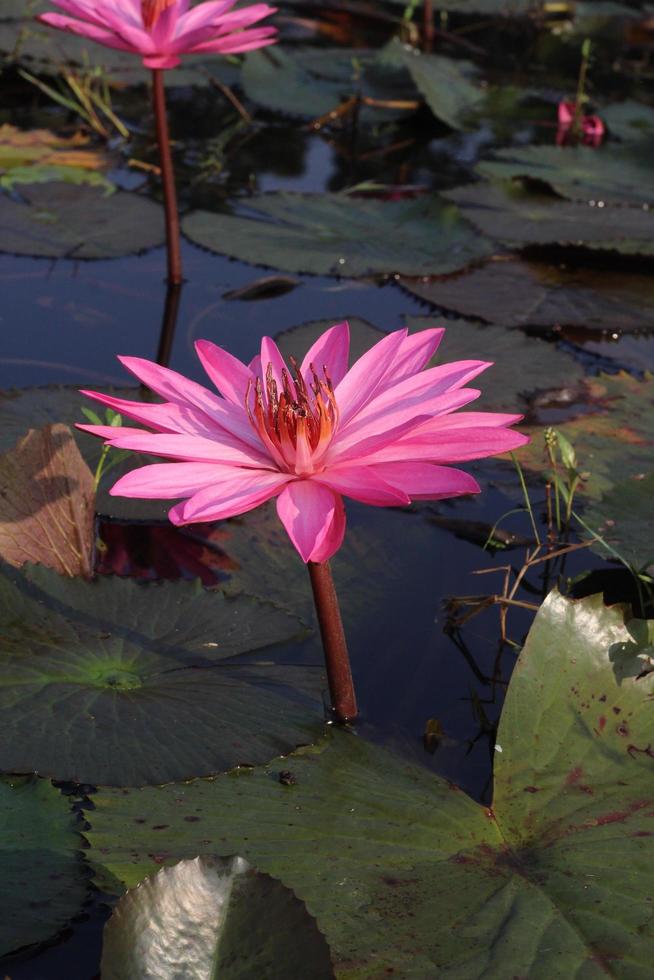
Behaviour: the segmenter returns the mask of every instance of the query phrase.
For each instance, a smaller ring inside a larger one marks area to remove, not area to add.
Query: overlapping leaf
[[[605,976],[607,971],[624,980],[648,970],[654,934],[650,911],[649,840],[654,833],[654,787],[651,756],[654,722],[650,708],[654,673],[643,675],[652,659],[652,623],[624,622],[621,609],[603,607],[600,596],[574,603],[552,593],[539,612],[511,681],[498,735],[493,808],[482,808],[447,783],[347,733],[335,732],[327,742],[256,770],[178,786],[98,794],[90,817],[90,857],[104,886],[133,884],[153,869],[153,834],[159,861],[172,862],[212,847],[222,853],[239,852],[292,888],[314,914],[330,945],[339,978],[376,978],[394,971],[405,978],[516,976]],[[292,771],[293,782],[278,779],[281,768]],[[155,833],[151,813],[168,825]]]

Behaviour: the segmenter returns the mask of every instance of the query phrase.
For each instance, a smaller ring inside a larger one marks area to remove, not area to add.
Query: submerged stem
[[[329,562],[315,563],[309,562],[308,567],[324,650],[332,706],[336,719],[340,722],[352,721],[358,713],[348,652],[336,593]]]
[[[168,281],[170,285],[177,285],[183,282],[180,243],[179,218],[173,166],[171,153],[164,87],[164,70],[153,68],[152,75],[153,105],[159,149],[164,200],[167,245]]]

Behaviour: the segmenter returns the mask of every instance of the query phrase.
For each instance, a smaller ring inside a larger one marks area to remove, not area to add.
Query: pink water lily
[[[276,496],[277,514],[304,562],[326,562],[341,546],[345,528],[344,496],[376,506],[405,506],[415,499],[441,499],[480,491],[474,477],[448,464],[502,453],[525,444],[527,437],[509,428],[521,416],[483,412],[454,412],[476,399],[481,392],[465,386],[490,363],[471,359],[426,368],[444,333],[443,329],[428,329],[409,336],[405,329],[386,335],[348,369],[349,325],[341,322],[324,332],[299,365],[292,357],[290,369],[272,338],[263,338],[260,354],[248,366],[214,344],[204,339],[196,343],[198,357],[219,395],[171,370],[139,358],[121,357],[122,364],[165,401],[159,404],[133,402],[96,392],[84,393],[154,431],[80,424],[79,428],[106,439],[110,446],[167,458],[169,462],[146,465],[123,476],[111,490],[114,495],[145,498],[185,498],[168,512],[171,521],[177,525],[225,519],[248,511]]]
[[[146,67],[156,69],[170,69],[178,65],[182,54],[214,53],[223,54],[241,53],[273,43],[277,30],[270,26],[252,28],[254,24],[275,12],[275,8],[263,3],[252,4],[232,10],[237,0],[207,0],[190,8],[190,0],[51,0],[63,13],[47,12],[36,18],[54,28],[77,34],[108,47],[131,52],[141,56]]]

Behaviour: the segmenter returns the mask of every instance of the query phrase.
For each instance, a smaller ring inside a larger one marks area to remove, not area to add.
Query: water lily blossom
[[[207,339],[196,343],[197,354],[217,392],[144,359],[121,357],[123,365],[164,400],[161,404],[126,401],[103,393],[83,392],[149,429],[84,425],[78,427],[105,439],[110,446],[163,457],[169,461],[146,465],[123,476],[111,490],[114,495],[144,498],[184,498],[169,511],[170,520],[178,525],[219,520],[244,513],[275,497],[279,518],[304,562],[325,562],[340,548],[345,530],[344,496],[375,506],[405,506],[415,499],[438,499],[479,492],[475,478],[450,464],[503,453],[524,444],[528,438],[510,428],[521,416],[484,412],[456,412],[477,398],[481,392],[466,385],[490,365],[477,359],[427,367],[445,331],[431,328],[409,336],[405,329],[386,335],[348,369],[349,326],[341,322],[323,333],[300,363],[286,364],[274,340],[263,338],[260,354],[247,366]]]
[[[85,37],[104,46],[133,53],[141,57],[145,67],[156,69],[172,69],[180,63],[180,54],[231,54],[245,52],[275,42],[276,29],[271,26],[253,26],[277,9],[264,3],[256,3],[233,10],[236,0],[207,0],[190,8],[190,0],[50,0],[64,13],[50,12],[41,14],[37,19],[52,27]]]

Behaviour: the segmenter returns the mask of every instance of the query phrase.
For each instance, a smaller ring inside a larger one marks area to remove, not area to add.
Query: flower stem
[[[429,53],[433,50],[433,46],[435,33],[434,26],[434,17],[433,4],[432,0],[423,0],[423,30],[422,47],[424,52]]]
[[[335,717],[340,723],[355,719],[358,713],[348,652],[336,593],[329,562],[317,563],[309,562],[308,567],[324,650],[331,700]]]
[[[170,285],[179,285],[183,280],[180,247],[179,219],[173,166],[171,153],[164,87],[164,71],[160,69],[152,69],[152,82],[153,104],[159,150],[164,199],[167,245],[168,281]]]

